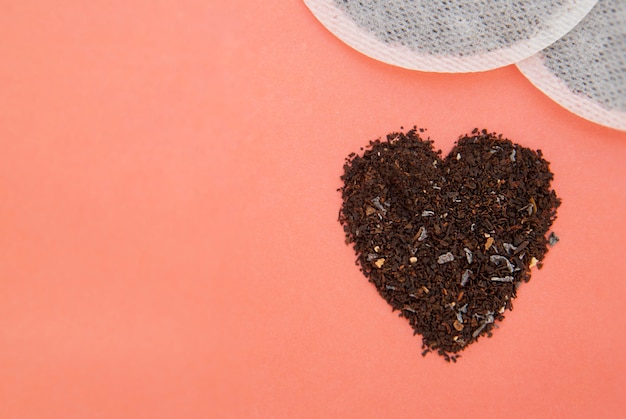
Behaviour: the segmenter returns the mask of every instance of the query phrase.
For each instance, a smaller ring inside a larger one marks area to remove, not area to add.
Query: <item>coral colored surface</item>
[[[626,264],[626,133],[597,126],[565,111],[533,87],[513,66],[485,73],[457,75],[412,72],[375,62],[344,45],[318,23],[301,1],[63,1],[4,0],[0,22],[0,418],[258,418],[625,417],[626,374]],[[447,364],[437,356],[420,357],[420,340],[402,318],[397,317],[360,274],[337,222],[343,158],[378,135],[415,124],[426,127],[438,147],[448,152],[457,136],[479,126],[500,132],[524,146],[542,149],[556,175],[554,186],[563,200],[554,229],[562,241],[548,253],[545,267],[522,286],[514,308],[491,339],[485,339],[466,350],[458,364]]]

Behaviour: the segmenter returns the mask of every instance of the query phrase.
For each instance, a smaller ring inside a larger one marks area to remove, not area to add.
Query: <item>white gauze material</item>
[[[535,54],[554,42],[576,26],[598,0],[388,0],[304,0],[304,2],[323,25],[339,38],[352,47],[368,56],[387,63],[414,70],[442,72],[462,72],[485,71],[518,62]]]
[[[602,125],[621,130],[626,130],[626,0],[600,0],[579,25],[557,42],[531,58],[518,63],[519,70],[537,87],[562,106],[581,117]]]

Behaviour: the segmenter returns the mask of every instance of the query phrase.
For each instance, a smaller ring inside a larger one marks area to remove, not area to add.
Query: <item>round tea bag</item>
[[[555,43],[531,58],[518,63],[518,67],[531,82],[556,102],[577,115],[602,125],[621,130],[626,130],[626,0],[600,0],[597,4],[578,26]]]
[[[387,63],[410,69],[440,72],[462,72],[485,71],[518,62],[540,51],[574,28],[598,0],[459,0],[455,1],[435,0],[304,0],[305,4],[325,27],[347,44],[368,56]]]

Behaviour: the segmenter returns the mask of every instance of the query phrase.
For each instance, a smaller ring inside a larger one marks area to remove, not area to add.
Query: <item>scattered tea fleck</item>
[[[497,264],[495,265],[500,265],[501,263],[505,263],[508,269],[512,274],[516,268],[513,265],[506,257],[499,255],[492,255],[491,254],[490,259],[491,262]]]
[[[375,266],[380,269],[383,266],[385,262],[385,258],[378,258],[374,263]]]
[[[514,277],[510,276],[507,276],[503,277],[491,277],[490,280],[496,282],[512,282],[514,281]]]
[[[558,236],[553,232],[551,232],[548,238],[548,244],[552,247],[556,245],[560,240]]]
[[[537,205],[534,198],[532,197],[529,199],[532,211],[532,214],[535,214],[537,211]]]
[[[382,212],[384,215],[387,211],[387,209],[382,205],[380,201],[380,197],[377,197],[371,200],[375,208]]]
[[[463,272],[460,285],[463,287],[466,285],[470,277],[473,273],[471,270],[467,269]]]
[[[454,256],[451,252],[447,252],[447,253],[440,255],[437,260],[438,264],[443,264],[451,262],[454,260]]]
[[[483,330],[487,325],[486,323],[482,323],[472,334],[473,339],[474,338],[478,337]]]
[[[466,246],[463,250],[464,250],[468,264],[472,264],[473,260],[473,254],[470,249],[469,250]]]
[[[507,253],[511,254],[511,253],[516,251],[517,249],[517,247],[509,243],[503,243],[503,247]]]
[[[464,321],[463,317],[463,313],[461,311],[457,311],[456,314],[456,318],[459,323],[463,323]]]
[[[421,226],[417,234],[416,233],[417,241],[425,241],[428,236],[427,231],[425,227]]]
[[[488,250],[493,244],[494,243],[494,239],[492,237],[488,237],[485,243],[485,249]]]

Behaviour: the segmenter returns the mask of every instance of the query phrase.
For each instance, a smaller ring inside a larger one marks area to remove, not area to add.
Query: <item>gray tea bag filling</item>
[[[526,0],[514,1],[475,1],[471,0],[449,1],[415,1],[395,0],[389,1],[367,0],[356,1],[346,0],[334,0],[335,4],[343,11],[360,27],[386,43],[403,45],[415,51],[424,51],[436,55],[453,55],[462,56],[497,50],[521,41],[530,39],[543,29],[549,26],[555,14],[558,14],[566,2],[562,0],[547,2]]]
[[[520,69],[529,80],[556,102],[579,116],[600,124],[617,129],[626,130],[626,0],[600,0],[587,16],[570,32],[553,44],[532,57],[517,64]]]
[[[576,26],[591,9],[598,0],[459,0],[455,1],[437,0],[303,0],[322,24],[343,41],[362,53],[384,62],[402,67],[424,71],[455,72],[485,71],[518,62],[544,49]]]

